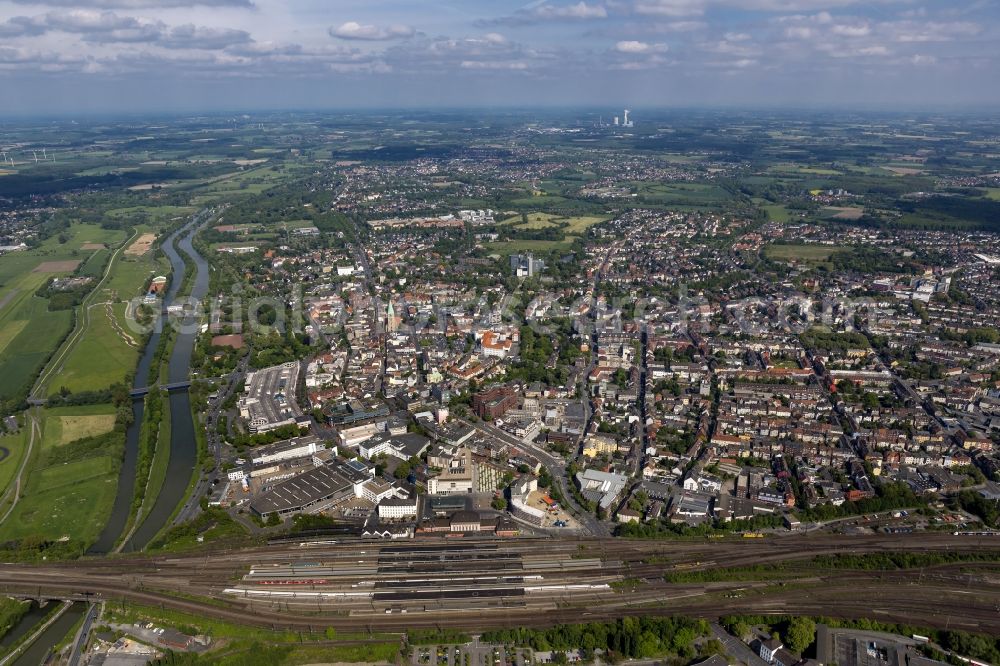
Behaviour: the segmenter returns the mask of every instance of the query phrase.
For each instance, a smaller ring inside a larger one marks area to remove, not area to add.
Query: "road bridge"
[[[186,380],[182,381],[173,382],[161,385],[155,385],[139,388],[134,388],[130,390],[130,397],[141,397],[147,395],[152,388],[157,386],[168,391],[176,390],[190,387],[192,381]]]

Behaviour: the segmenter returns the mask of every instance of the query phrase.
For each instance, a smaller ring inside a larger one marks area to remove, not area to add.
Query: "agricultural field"
[[[41,284],[27,280],[15,288],[19,291],[13,300],[0,313],[0,375],[4,378],[0,385],[0,400],[8,400],[16,397],[30,385],[39,369],[70,329],[72,322],[72,313],[68,310],[48,312],[47,300],[34,296],[34,289]]]
[[[69,274],[77,264],[88,259],[94,253],[107,253],[108,249],[82,250],[83,246],[111,246],[125,238],[125,231],[105,230],[97,225],[72,225],[66,233],[66,243],[60,243],[56,237],[47,239],[37,248],[0,256],[0,375],[5,379],[0,385],[0,400],[8,400],[19,396],[33,380],[45,360],[55,349],[72,325],[73,313],[69,310],[48,311],[48,299],[34,295],[51,276]]]
[[[782,163],[771,166],[767,172],[778,174],[809,175],[828,176],[841,175],[841,171],[831,168]]]
[[[832,206],[823,208],[820,212],[822,216],[830,219],[854,221],[860,219],[864,213],[864,208],[857,206]]]

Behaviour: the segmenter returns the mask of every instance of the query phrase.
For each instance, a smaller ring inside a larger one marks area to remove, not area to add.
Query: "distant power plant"
[[[631,121],[629,117],[630,111],[629,109],[624,109],[623,120],[620,121],[619,116],[613,116],[613,126],[618,127],[624,127],[629,128],[633,127],[633,121]]]

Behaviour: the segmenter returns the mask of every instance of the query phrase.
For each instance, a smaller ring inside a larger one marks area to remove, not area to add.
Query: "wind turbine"
[[[37,155],[35,151],[32,151],[34,160],[35,164],[36,163],[38,162]]]
[[[43,160],[46,161],[47,161],[46,149],[43,146]]]

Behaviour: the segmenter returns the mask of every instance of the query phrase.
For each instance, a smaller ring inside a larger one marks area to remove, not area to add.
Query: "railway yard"
[[[586,539],[504,541],[469,539],[411,542],[318,541],[185,556],[133,556],[48,565],[0,565],[0,587],[23,597],[129,601],[264,627],[297,629],[323,627],[389,632],[418,628],[482,629],[511,626],[538,626],[638,615],[686,614],[713,618],[731,612],[766,614],[796,613],[839,617],[873,617],[881,620],[1000,633],[1000,560],[992,557],[1000,547],[998,537],[973,534],[925,534],[882,536],[803,535],[772,539],[681,540],[668,542]],[[981,558],[907,569],[872,570],[816,567],[816,556],[878,553],[946,554]],[[679,572],[699,582],[671,582]]]

